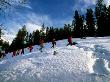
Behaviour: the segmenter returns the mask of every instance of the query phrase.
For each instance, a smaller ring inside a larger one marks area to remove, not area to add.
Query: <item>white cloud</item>
[[[96,5],[97,0],[78,0],[77,2],[73,7],[74,10],[78,9],[76,10],[81,10],[81,12],[85,12],[87,8],[89,8],[91,6]],[[104,0],[104,2],[108,7],[110,4],[110,0]]]
[[[30,9],[32,9],[32,7],[30,5],[26,4],[23,6]]]
[[[26,25],[25,23],[27,31],[31,33],[34,31],[39,30],[41,30],[42,27],[38,25],[30,23],[27,23]]]
[[[83,12],[81,13],[85,13],[87,8],[91,5],[94,5],[95,4],[95,0],[78,0],[76,4],[73,6],[73,10],[77,10]]]
[[[26,25],[26,29],[29,30],[27,31],[31,33],[37,29],[40,30],[43,23],[47,25],[48,27],[48,25],[51,26],[52,24],[51,19],[46,15],[39,15],[32,12],[29,13],[25,15],[26,16],[19,14],[21,13],[16,12],[15,15],[17,15],[16,19],[15,16],[13,19],[13,16],[10,20],[6,20],[8,21],[6,25],[8,27],[7,30],[8,31],[5,31],[3,36],[3,40],[8,41],[9,41],[10,44],[15,37],[18,31],[18,30],[22,28],[22,26]]]
[[[26,25],[28,31],[32,33],[34,31],[37,29],[40,30],[43,23],[44,23],[45,27],[50,26],[48,27],[53,26],[53,22],[54,24],[54,25],[59,27],[59,25],[60,27],[62,23],[62,27],[66,22],[68,24],[69,23],[70,25],[72,20],[67,18],[68,19],[61,20],[57,21],[59,20],[53,20],[55,19],[51,20],[51,18],[47,15],[40,15],[33,12],[26,13],[25,15],[21,13],[17,12],[14,13],[15,16],[12,16],[10,19],[10,21],[9,19],[6,26],[8,27],[7,31],[8,29],[8,32],[11,32],[7,34],[6,32],[5,37],[7,37],[5,38],[6,40],[9,41],[6,39],[7,38],[9,38],[10,41],[9,42],[11,42],[15,37],[18,31],[18,30],[22,28],[22,26]]]
[[[43,23],[47,25],[47,26],[51,26],[53,24],[51,20],[48,15],[40,15],[33,13],[29,13],[29,15],[28,13],[26,17],[27,17],[28,20],[29,18],[28,22],[34,23],[40,25],[44,24]]]
[[[3,41],[5,41],[9,42],[10,45],[15,37],[15,35],[11,35],[10,33],[10,35],[6,34],[2,36]]]
[[[96,0],[79,0],[85,3],[86,4],[91,5],[95,5],[96,4]]]
[[[58,20],[60,21],[55,20],[54,25],[55,23],[56,27],[60,27],[58,26],[62,27],[65,25],[63,24],[72,24],[72,20],[74,19],[70,18],[72,19],[68,19]],[[61,26],[61,25],[62,25],[63,26]]]
[[[1,37],[3,40],[4,41],[10,42],[8,43],[11,44],[11,43],[15,37],[16,36],[9,31],[5,30],[3,30],[3,34],[4,33]]]
[[[73,6],[73,10],[79,10],[84,13],[86,12],[86,9],[91,7],[92,6],[96,5],[96,1],[98,0],[78,0],[76,4]],[[108,7],[110,4],[110,0],[104,0],[104,2]]]
[[[110,5],[110,0],[106,0],[104,1],[107,7],[108,6]]]

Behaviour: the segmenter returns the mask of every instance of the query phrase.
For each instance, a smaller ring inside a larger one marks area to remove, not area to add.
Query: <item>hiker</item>
[[[24,48],[22,48],[21,54],[24,54]]]
[[[19,49],[16,51],[17,55],[21,54],[20,53],[20,49]]]
[[[1,58],[4,58],[6,55],[4,50],[3,50],[0,52]]]
[[[70,45],[72,45],[72,36],[69,36],[68,38],[68,42],[67,46]]]
[[[0,51],[0,59],[2,57],[2,53]]]
[[[5,50],[2,51],[3,59],[6,55]]]
[[[14,49],[12,56],[12,57],[16,56],[16,51]]]
[[[42,49],[44,46],[44,41],[41,37],[39,41],[40,49],[39,49],[42,53]]]
[[[1,54],[2,50],[2,46],[0,46],[0,59],[2,56],[2,52]]]
[[[50,48],[54,48],[56,44],[55,38],[53,38],[52,43],[52,47]]]
[[[33,48],[31,44],[29,47],[29,50],[31,53]]]

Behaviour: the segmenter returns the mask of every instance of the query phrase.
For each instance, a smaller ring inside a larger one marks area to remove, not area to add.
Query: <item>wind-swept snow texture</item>
[[[29,48],[25,49],[25,54],[23,55],[16,56],[15,58],[11,58],[12,54],[13,53],[7,54],[6,58],[1,61],[0,62],[0,82],[110,82],[110,37],[102,37],[104,38],[98,37],[100,38],[89,38],[81,40],[82,39],[73,39],[73,41],[77,41],[79,43],[75,46],[66,46],[67,44],[67,40],[63,40],[57,41],[57,43],[56,48],[49,48],[51,47],[51,43],[46,43],[42,53],[38,50],[39,46],[34,46],[34,48],[32,52],[30,54],[28,49]],[[55,51],[55,53],[57,54],[53,55]]]

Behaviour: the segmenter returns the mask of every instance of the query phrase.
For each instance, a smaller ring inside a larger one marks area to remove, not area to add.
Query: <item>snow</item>
[[[27,47],[25,50],[25,54],[23,55],[21,55],[21,54],[13,58],[12,57],[12,53],[7,54],[7,56],[1,61],[0,62],[0,82],[110,82],[110,37],[100,37],[94,38],[90,37],[86,39],[83,39],[73,38],[73,41],[77,41],[75,42],[79,43],[75,46],[66,46],[67,44],[67,39],[57,41],[57,44],[55,48],[51,48],[51,43],[46,43],[42,53],[39,50],[39,46],[34,46],[34,48],[32,52],[30,53]],[[56,55],[52,55],[54,54],[54,50],[57,54]]]

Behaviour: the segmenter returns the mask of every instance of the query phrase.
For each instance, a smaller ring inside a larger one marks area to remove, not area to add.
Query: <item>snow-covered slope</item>
[[[63,40],[57,41],[57,44],[55,49],[49,47],[51,47],[51,43],[46,43],[42,53],[38,50],[39,46],[34,46],[34,48],[32,52],[30,54],[28,49],[29,48],[25,49],[25,54],[23,55],[20,54],[19,56],[12,58],[12,53],[7,54],[7,57],[3,60],[0,63],[0,82],[110,82],[110,37],[102,37],[104,38],[98,37],[100,38],[88,38],[83,40],[79,39],[73,39],[73,41],[77,41],[79,43],[75,46],[66,46],[67,42],[67,40]],[[53,55],[53,54],[55,50],[57,54],[55,55]]]

